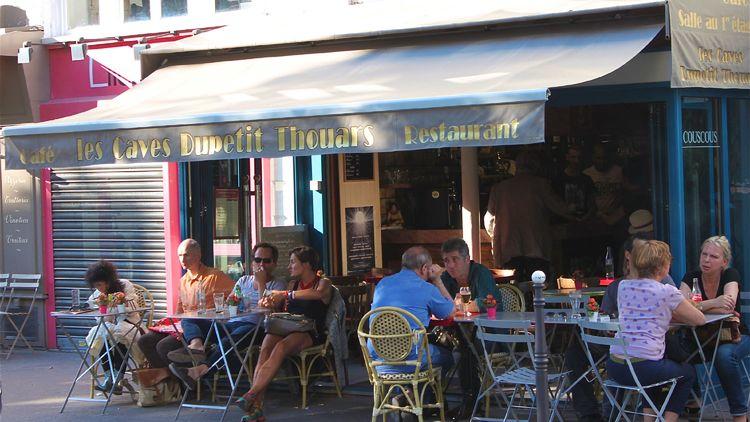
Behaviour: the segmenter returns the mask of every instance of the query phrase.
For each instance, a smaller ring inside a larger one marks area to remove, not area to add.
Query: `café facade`
[[[537,13],[497,15],[470,21],[425,27],[259,43],[239,28],[225,27],[142,52],[142,82],[90,111],[48,122],[5,127],[5,168],[41,171],[45,256],[46,309],[66,308],[67,293],[87,263],[99,257],[111,258],[122,268],[141,256],[130,251],[155,244],[150,266],[164,274],[162,306],[174,306],[180,270],[174,251],[182,238],[193,237],[202,243],[205,261],[237,275],[249,264],[249,248],[263,239],[279,244],[283,250],[306,242],[322,252],[326,273],[343,275],[396,265],[400,251],[413,244],[426,244],[433,252],[448,237],[464,237],[476,261],[493,262],[482,219],[490,186],[513,173],[513,158],[521,148],[532,148],[543,158],[542,171],[554,178],[552,169],[572,146],[588,155],[596,142],[609,142],[613,161],[622,165],[632,182],[627,210],[649,209],[656,235],[670,243],[675,257],[672,272],[676,279],[695,264],[701,240],[713,234],[727,234],[734,246],[734,264],[744,274],[749,268],[750,171],[744,165],[750,140],[750,7],[742,4],[682,0],[669,2],[609,1],[587,9],[568,7]],[[554,225],[561,252],[552,258],[560,274],[591,264],[581,255],[600,253],[586,250],[587,234],[610,235],[613,229],[583,223]],[[110,201],[107,192],[86,191],[85,178],[105,167],[106,173],[95,176],[115,186],[124,202]],[[164,239],[142,238],[128,230],[140,220],[143,202],[155,203],[149,225],[136,233],[156,233]],[[85,216],[101,211],[109,214],[107,222]],[[67,205],[73,218],[52,218]],[[48,322],[48,348],[56,339],[54,327]],[[74,277],[58,277],[62,266]],[[81,268],[64,267],[77,258]],[[292,197],[291,206],[273,208]],[[292,183],[274,186],[285,177]],[[69,241],[70,248],[54,247]]]

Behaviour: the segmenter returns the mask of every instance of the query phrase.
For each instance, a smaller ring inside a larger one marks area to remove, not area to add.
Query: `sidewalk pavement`
[[[1,422],[86,421],[101,418],[102,403],[78,402],[69,402],[63,414],[59,412],[81,359],[74,353],[16,350],[9,360],[0,360],[0,380],[2,387],[2,406],[0,416]],[[304,420],[309,421],[362,421],[371,419],[372,397],[346,394],[340,399],[334,394],[309,394],[310,406],[306,409],[299,409],[300,398],[285,391],[271,391],[267,396],[265,408],[267,419],[274,421]],[[103,420],[108,422],[133,421],[173,421],[177,410],[176,405],[147,408],[140,408],[130,400],[130,394],[114,397]],[[219,421],[221,412],[212,410],[183,409],[179,421]],[[243,414],[239,409],[232,405],[224,421],[238,421]],[[88,394],[88,380],[84,378],[75,391],[81,396]]]

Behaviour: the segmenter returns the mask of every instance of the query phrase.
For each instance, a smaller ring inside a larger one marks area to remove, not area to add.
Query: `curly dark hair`
[[[293,254],[301,263],[308,263],[313,271],[317,271],[321,269],[320,265],[320,261],[319,254],[312,248],[308,246],[300,246],[291,250],[289,254],[290,258]]]
[[[115,265],[108,261],[104,260],[99,260],[89,266],[85,275],[85,279],[88,285],[93,289],[96,282],[105,282],[107,286],[107,294],[125,291],[123,285],[119,280],[119,279]]]

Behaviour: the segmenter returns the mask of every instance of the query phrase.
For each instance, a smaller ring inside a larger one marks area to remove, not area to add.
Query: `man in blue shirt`
[[[450,317],[455,309],[454,303],[439,276],[439,268],[433,268],[431,256],[425,248],[418,246],[407,249],[402,256],[402,270],[398,273],[384,278],[378,283],[374,293],[372,309],[388,306],[401,308],[413,314],[426,328],[429,324],[431,314],[442,319]],[[452,352],[447,349],[430,343],[429,347],[431,359],[433,366],[441,366],[444,375],[453,364]],[[414,367],[384,365],[377,367],[379,373],[398,373],[414,371]],[[369,353],[375,361],[379,359],[372,346],[368,344]],[[407,359],[416,359],[416,346],[415,349]],[[426,365],[426,353],[422,363]],[[411,325],[415,328],[415,324],[410,321]]]

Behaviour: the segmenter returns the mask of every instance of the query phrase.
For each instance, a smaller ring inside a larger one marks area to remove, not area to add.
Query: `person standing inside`
[[[565,167],[555,179],[553,183],[553,188],[558,195],[563,198],[568,207],[569,212],[582,220],[587,220],[594,216],[596,212],[596,208],[594,198],[594,184],[591,178],[582,172],[581,149],[577,146],[569,146],[565,155]]]
[[[516,270],[516,280],[520,283],[529,281],[534,270],[544,271],[550,279],[551,234],[550,221],[552,213],[571,220],[575,218],[568,210],[567,204],[554,193],[548,181],[536,175],[539,168],[539,160],[536,155],[528,151],[522,151],[516,158],[516,175],[495,185],[491,189],[485,220],[485,226],[492,238],[494,262],[497,268],[512,268]]]

